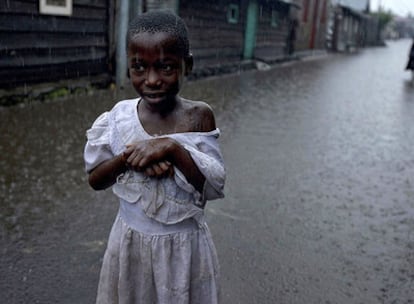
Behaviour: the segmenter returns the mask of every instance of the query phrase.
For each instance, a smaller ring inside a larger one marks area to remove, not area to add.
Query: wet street
[[[414,303],[414,86],[409,83],[410,74],[404,70],[411,40],[387,42],[387,47],[365,49],[357,54],[339,54],[316,57],[280,65],[268,71],[251,71],[188,83],[183,90],[183,96],[209,101],[216,114],[218,127],[222,130],[221,143],[228,174],[225,199],[208,203],[207,210],[208,220],[217,248],[221,265],[223,303],[236,304],[339,304]],[[95,192],[88,187],[82,160],[85,131],[99,114],[111,107],[115,99],[112,92],[102,92],[92,95],[45,103],[31,103],[0,109],[0,303],[45,303],[88,304],[94,301],[100,266],[109,231],[117,209],[116,200],[111,191]]]

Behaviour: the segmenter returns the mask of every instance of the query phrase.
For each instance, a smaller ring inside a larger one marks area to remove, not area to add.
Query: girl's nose
[[[161,83],[161,79],[159,73],[154,69],[149,69],[147,75],[147,76],[145,80],[145,84],[149,86],[159,86]]]

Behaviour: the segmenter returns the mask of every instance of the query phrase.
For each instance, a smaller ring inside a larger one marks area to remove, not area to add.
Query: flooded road
[[[409,82],[410,75],[403,71],[410,40],[390,42],[386,48],[367,49],[356,55],[334,55],[281,65],[267,72],[252,71],[234,75],[188,83],[183,91],[183,96],[209,101],[216,112],[218,125],[222,131],[221,144],[226,162],[228,176],[225,199],[209,203],[207,209],[208,219],[221,260],[223,303],[260,304],[273,303],[304,304],[414,303],[414,153],[414,88]],[[0,297],[10,303],[93,303],[101,261],[108,234],[117,209],[116,201],[110,191],[95,192],[88,188],[83,168],[82,151],[85,140],[84,133],[98,114],[110,108],[115,98],[111,92],[102,92],[97,95],[47,103],[33,103],[0,110],[0,202]]]

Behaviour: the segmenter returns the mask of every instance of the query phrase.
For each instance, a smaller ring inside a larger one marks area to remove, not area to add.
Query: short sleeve
[[[208,200],[213,200],[224,197],[224,185],[226,176],[222,154],[221,154],[217,140],[219,136],[219,129],[205,134],[200,133],[196,136],[179,140],[183,146],[190,154],[197,166],[206,179],[202,192],[199,199],[203,203]],[[187,182],[183,174],[179,175],[176,174],[176,181],[179,186],[185,190],[190,192],[190,190],[195,191],[192,185]]]
[[[90,129],[86,131],[87,142],[84,149],[84,153],[85,169],[87,173],[88,173],[101,163],[105,161],[114,157],[114,155],[110,147],[110,131],[108,117],[109,113],[105,112],[98,117],[95,121]]]
[[[222,157],[217,145],[213,143],[212,139],[205,139],[198,145],[197,149],[187,145],[183,145],[186,149],[191,155],[195,163],[206,179],[203,189],[203,192],[201,198],[202,201],[213,200],[224,197],[223,191],[225,180],[225,170]]]

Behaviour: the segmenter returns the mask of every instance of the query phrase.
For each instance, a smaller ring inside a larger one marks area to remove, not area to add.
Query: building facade
[[[324,48],[325,27],[327,10],[327,0],[153,0],[63,0],[59,1],[41,0],[0,1],[0,88],[4,89],[40,83],[101,76],[109,82],[119,78],[114,74],[126,76],[126,65],[119,64],[119,50],[123,50],[119,43],[125,43],[124,36],[128,22],[134,15],[147,11],[161,9],[169,9],[174,11],[184,19],[188,26],[192,49],[197,68],[207,70],[216,67],[239,64],[248,61],[259,61],[272,62],[289,58],[296,50],[317,49]]]
[[[11,88],[17,86],[29,85],[33,83],[47,82],[71,78],[76,78],[84,76],[105,75],[111,72],[111,63],[109,55],[110,47],[108,36],[108,31],[111,27],[112,21],[108,12],[111,8],[110,1],[102,0],[76,0],[70,1],[70,9],[66,10],[65,6],[53,5],[43,7],[42,3],[48,3],[47,1],[31,0],[0,1],[0,88]],[[66,0],[60,3],[67,4]]]
[[[380,39],[378,29],[378,19],[370,15],[370,2],[367,0],[340,0],[342,1],[332,0],[332,6],[327,34],[327,48],[332,51],[341,52],[351,52],[367,46],[378,45]]]
[[[327,25],[328,25],[329,8],[330,0],[302,0],[300,3],[300,8],[297,12],[295,17],[298,21],[299,25],[299,30],[297,36],[297,41],[296,48],[298,51],[315,50],[325,50]]]

